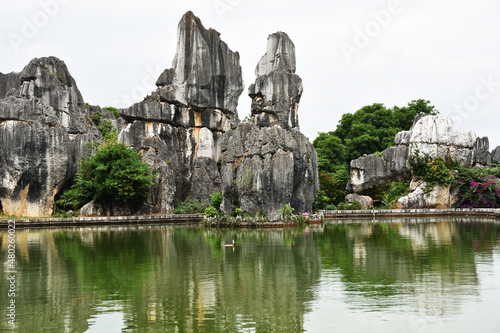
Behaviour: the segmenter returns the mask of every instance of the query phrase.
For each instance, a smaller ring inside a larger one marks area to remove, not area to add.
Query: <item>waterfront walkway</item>
[[[123,216],[95,217],[44,218],[25,218],[15,219],[15,225],[27,227],[32,226],[69,226],[102,225],[124,225],[153,224],[183,224],[188,223],[197,224],[201,224],[204,218],[204,214],[169,214],[167,215]],[[408,218],[415,217],[436,216],[445,217],[474,216],[481,217],[481,216],[500,219],[500,209],[488,209],[479,208],[475,209],[412,209],[390,210],[336,210],[320,211],[317,215],[324,220],[359,218],[392,218],[403,217]],[[258,226],[262,227],[271,227],[290,226],[279,222],[268,222]],[[9,219],[4,219],[0,221],[0,228],[6,228],[8,224]]]

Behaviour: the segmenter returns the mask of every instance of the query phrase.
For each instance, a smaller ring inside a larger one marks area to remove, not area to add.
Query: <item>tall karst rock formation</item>
[[[77,87],[64,62],[54,57],[33,59],[20,73],[0,74],[0,197],[1,207],[4,213],[19,216],[47,216],[52,214],[54,207],[54,197],[73,179],[78,167],[80,157],[85,151],[86,143],[99,140],[102,136],[89,117],[89,112]]]
[[[279,209],[288,203],[298,212],[311,211],[318,184],[317,156],[313,147],[299,130],[297,112],[302,90],[302,80],[295,73],[295,48],[288,36],[280,32],[269,36],[267,51],[257,66],[255,83],[248,89],[252,101],[252,122],[240,124],[236,110],[238,100],[243,90],[242,72],[239,62],[239,54],[230,50],[214,29],[205,29],[198,18],[188,11],[178,25],[177,51],[171,68],[162,72],[156,83],[157,89],[142,101],[120,111],[121,118],[113,121],[119,131],[118,140],[139,151],[143,160],[156,170],[156,181],[146,201],[128,213],[161,213],[172,212],[174,199],[184,200],[193,198],[206,203],[214,191],[222,191],[224,195],[224,209],[227,214],[237,207],[254,214],[260,206],[271,218],[277,217]],[[72,183],[87,143],[101,140],[102,136],[89,117],[90,112],[104,112],[101,108],[86,105],[75,83],[64,63],[56,57],[33,59],[21,73],[0,74],[0,208],[4,213],[21,216],[48,216],[54,211],[54,198]]]
[[[226,43],[221,40],[217,31],[204,28],[200,20],[191,12],[187,12],[182,18],[178,26],[177,51],[171,68],[164,71],[156,81],[157,89],[141,102],[121,111],[121,115],[127,122],[119,135],[119,140],[140,151],[145,161],[157,170],[157,180],[142,212],[153,213],[172,211],[174,196],[181,200],[192,198],[207,202],[214,191],[220,190],[221,180],[217,164],[221,154],[221,143],[223,134],[239,123],[236,108],[239,97],[243,90],[242,72],[239,62],[239,54],[230,50]]]
[[[252,99],[251,121],[240,124],[236,129],[227,131],[222,140],[222,166],[221,170],[224,212],[229,215],[236,206],[254,215],[259,209],[264,210],[269,218],[277,218],[279,211],[285,204],[290,204],[298,213],[312,210],[316,192],[319,188],[317,155],[315,150],[306,137],[300,132],[298,124],[298,106],[302,93],[302,82],[299,76],[295,74],[295,47],[288,35],[282,32],[278,32],[269,36],[266,53],[259,62],[256,69],[256,82],[249,87],[249,95]]]

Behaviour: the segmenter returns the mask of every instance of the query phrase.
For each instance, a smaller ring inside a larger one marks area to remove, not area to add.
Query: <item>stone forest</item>
[[[157,88],[140,102],[119,110],[90,105],[84,99],[64,62],[56,57],[35,58],[20,72],[0,74],[0,199],[2,213],[13,216],[41,217],[54,215],[62,208],[56,203],[77,182],[83,183],[85,173],[78,173],[84,160],[107,145],[123,144],[135,152],[151,171],[152,178],[139,200],[127,192],[124,200],[107,200],[105,195],[80,196],[73,207],[83,215],[173,214],[176,204],[192,200],[209,204],[214,193],[222,194],[217,209],[226,216],[238,211],[253,215],[260,213],[277,220],[282,208],[287,205],[298,214],[324,209],[340,209],[349,206],[343,201],[358,202],[360,210],[380,202],[388,208],[442,208],[476,206],[459,195],[463,184],[478,184],[471,172],[467,179],[458,169],[475,167],[478,171],[500,163],[500,148],[489,151],[488,137],[479,138],[472,132],[458,132],[452,121],[436,113],[414,108],[407,112],[406,127],[393,134],[386,147],[365,152],[352,153],[349,159],[343,157],[345,166],[329,169],[325,166],[342,153],[328,146],[329,135],[323,132],[312,144],[299,130],[299,104],[303,90],[302,80],[296,72],[295,46],[286,33],[278,32],[269,35],[266,49],[255,70],[255,82],[247,89],[251,101],[251,116],[242,121],[237,112],[238,101],[244,89],[239,55],[224,42],[216,30],[204,28],[199,18],[187,11],[178,25],[177,49],[171,68],[163,70],[156,82]],[[380,193],[390,191],[393,183],[405,185],[398,195],[390,199]],[[498,178],[490,176],[498,197]],[[340,146],[347,141],[339,135],[334,141]],[[346,120],[336,130],[344,126],[352,128]],[[483,207],[496,207],[492,201]],[[332,199],[340,193],[341,200]],[[345,181],[338,181],[342,173]],[[109,186],[119,186],[118,181]]]

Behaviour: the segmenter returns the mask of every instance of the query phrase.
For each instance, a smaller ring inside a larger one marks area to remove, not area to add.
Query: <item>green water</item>
[[[16,332],[335,332],[500,332],[500,254],[499,247],[500,225],[493,220],[478,219],[402,220],[373,222],[367,221],[317,226],[305,229],[219,230],[194,227],[148,226],[17,229],[15,241],[16,294],[15,298]],[[2,281],[0,288],[1,330],[8,331],[9,282],[8,233],[4,228],[0,233],[0,266]],[[236,248],[226,247],[234,238]]]

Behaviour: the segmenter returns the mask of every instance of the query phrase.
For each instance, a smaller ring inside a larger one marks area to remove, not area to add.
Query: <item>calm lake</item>
[[[120,226],[36,229],[17,228],[16,233],[16,332],[335,332],[500,332],[500,224],[493,219],[448,218],[365,221],[333,221],[303,229],[278,229],[220,230],[189,226]],[[2,282],[0,286],[1,330],[8,330],[9,283],[8,234],[5,228],[0,233]],[[236,247],[225,247],[235,239]]]

